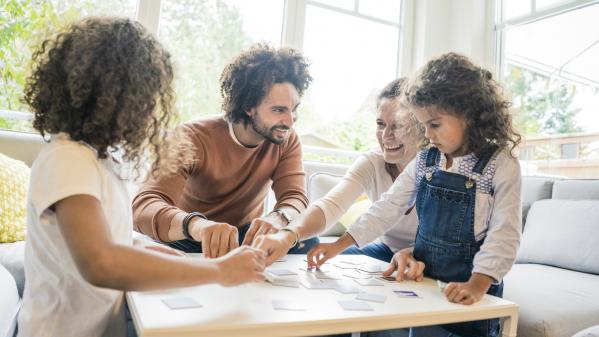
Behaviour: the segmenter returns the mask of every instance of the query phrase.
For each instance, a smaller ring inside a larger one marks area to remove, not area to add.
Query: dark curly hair
[[[222,106],[226,119],[233,123],[242,122],[247,125],[251,121],[246,111],[258,105],[268,93],[273,84],[288,82],[293,84],[301,97],[313,80],[308,71],[309,63],[300,52],[290,48],[275,49],[265,44],[255,44],[248,50],[239,55],[234,61],[225,67],[220,78],[220,91],[223,99]]]
[[[475,65],[467,57],[454,53],[448,53],[429,61],[411,80],[406,89],[406,99],[409,105],[419,107],[436,106],[455,116],[464,118],[467,125],[466,132],[468,149],[478,156],[482,155],[489,145],[495,145],[501,148],[509,148],[513,151],[516,146],[521,142],[521,137],[514,128],[509,110],[511,103],[503,95],[503,91],[498,82],[494,80],[491,72]]]
[[[63,132],[68,134],[72,140],[85,142],[97,150],[98,158],[105,158],[119,147],[123,152],[123,159],[133,164],[137,173],[147,155],[155,159],[152,173],[157,171],[161,160],[160,145],[163,141],[172,116],[172,103],[175,95],[172,88],[173,72],[169,53],[163,49],[159,42],[138,23],[125,18],[106,18],[88,18],[71,25],[54,37],[43,42],[41,46],[33,55],[33,69],[25,88],[24,100],[31,108],[34,114],[33,127],[43,135]]]

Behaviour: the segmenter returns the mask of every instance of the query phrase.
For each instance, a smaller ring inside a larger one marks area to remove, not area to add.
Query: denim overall
[[[474,218],[477,181],[465,175],[443,171],[437,168],[440,158],[440,151],[433,146],[424,154],[426,159],[425,173],[419,184],[416,202],[416,208],[419,221],[419,225],[415,242],[414,255],[416,259],[425,263],[425,276],[447,282],[467,282],[472,274],[474,256],[478,252],[483,241],[477,242],[474,233]],[[441,325],[447,330],[463,337],[478,336],[498,336],[500,328],[498,319],[491,319],[462,323]],[[471,171],[475,174],[482,174],[497,148],[491,146],[476,162]],[[487,293],[498,297],[502,297],[503,283],[496,285],[492,285]]]

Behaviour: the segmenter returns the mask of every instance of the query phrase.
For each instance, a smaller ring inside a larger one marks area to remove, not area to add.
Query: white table
[[[344,311],[337,300],[354,300],[357,294],[342,294],[332,289],[314,290],[303,288],[276,287],[268,283],[257,283],[228,288],[215,285],[208,285],[164,291],[127,293],[127,299],[138,336],[238,336],[243,337],[262,336],[307,336],[419,326],[494,318],[503,318],[503,337],[515,337],[518,315],[518,306],[510,301],[486,295],[480,302],[473,305],[454,304],[447,301],[434,280],[426,279],[422,282],[393,282],[381,281],[384,286],[360,286],[350,278],[342,278],[368,293],[384,294],[387,298],[384,303],[367,302],[375,311]],[[287,255],[284,262],[275,262],[270,268],[283,268],[299,272],[298,278],[311,277],[298,268],[306,266],[305,255]],[[201,308],[171,310],[161,300],[173,297],[190,297],[202,304]],[[307,305],[307,311],[283,311],[273,309],[272,300],[297,300]],[[331,261],[351,259],[386,266],[384,262],[364,256],[342,255]],[[392,290],[411,290],[419,294],[421,298],[399,298]],[[331,272],[341,276],[343,271],[332,264],[327,265]]]

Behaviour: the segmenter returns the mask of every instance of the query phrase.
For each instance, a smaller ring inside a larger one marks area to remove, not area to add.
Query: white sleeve
[[[473,272],[481,273],[493,277],[498,283],[512,267],[519,247],[522,227],[521,210],[521,174],[519,162],[505,151],[499,154],[496,171],[493,179],[494,201],[491,211],[488,230],[481,248],[474,258],[473,265]]]
[[[77,144],[70,144],[66,145],[59,145],[47,152],[41,154],[34,164],[32,169],[29,194],[38,219],[45,210],[57,202],[70,196],[77,195],[90,195],[101,201],[102,185],[99,170],[99,163],[92,151],[84,146]]]
[[[336,223],[350,207],[354,202],[366,189],[369,184],[374,184],[375,169],[372,162],[365,155],[361,155],[352,165],[341,181],[330,191],[326,195],[315,202],[314,205],[322,210],[325,216],[326,226],[327,229]]]
[[[416,183],[416,166],[417,158],[411,161],[401,174],[398,177],[388,191],[382,194],[379,200],[375,202],[372,206],[349,227],[347,232],[353,237],[359,247],[363,247],[382,235],[397,223],[399,217],[404,216],[406,212],[413,204],[415,200],[417,190]]]

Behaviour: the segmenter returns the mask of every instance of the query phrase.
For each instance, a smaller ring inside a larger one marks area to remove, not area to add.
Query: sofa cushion
[[[327,173],[320,173],[318,172],[313,174],[309,177],[308,186],[308,196],[311,203],[319,199],[327,194],[342,178],[342,176],[335,175]],[[342,223],[338,222],[330,228],[324,232],[319,235],[323,236],[338,236],[344,233],[346,229]]]
[[[0,336],[13,336],[14,330],[15,332],[17,314],[21,303],[14,280],[8,271],[0,265],[0,298],[3,300],[0,300]]]
[[[546,177],[538,176],[524,176],[522,180],[522,218],[523,224],[525,224],[528,212],[530,208],[533,203],[539,200],[546,199],[550,199],[552,196],[552,189],[555,179],[555,178]]]
[[[23,241],[12,243],[8,243],[0,244],[0,265],[6,268],[14,278],[20,296],[22,296],[25,281],[24,262],[24,256],[25,242]]]
[[[599,325],[595,325],[595,326],[590,327],[579,332],[574,335],[573,337],[599,337]]]
[[[562,200],[550,199],[535,202],[530,209],[516,261],[518,263],[538,263],[583,272],[599,274],[599,222],[599,201],[589,200]]]
[[[553,185],[552,199],[583,200],[599,200],[599,180],[570,180],[556,181]]]
[[[26,200],[29,182],[29,167],[22,162],[9,157],[0,153],[0,243],[20,241],[25,239],[26,217]]]
[[[599,324],[599,276],[536,264],[516,264],[504,279],[505,284],[503,298],[519,304],[519,318],[517,336],[534,337],[570,337],[580,330],[593,325]],[[562,250],[556,245],[555,250]]]

